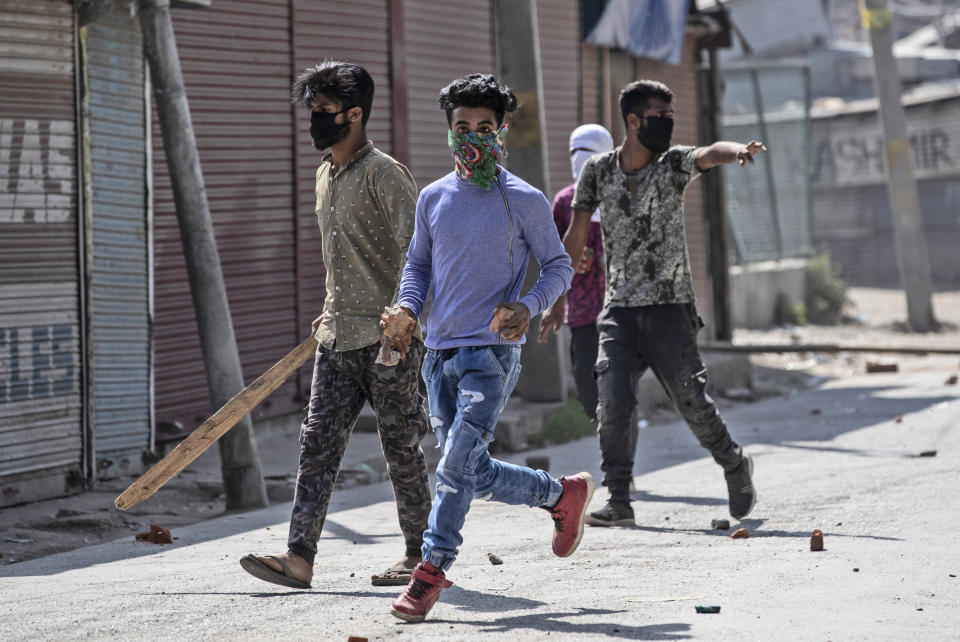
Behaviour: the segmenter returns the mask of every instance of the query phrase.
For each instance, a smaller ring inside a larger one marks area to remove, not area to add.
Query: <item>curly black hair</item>
[[[291,101],[309,108],[318,94],[338,101],[344,109],[359,106],[362,110],[362,126],[366,125],[370,115],[374,91],[374,82],[370,75],[362,66],[348,62],[326,59],[313,67],[306,69],[302,75],[297,78],[290,90]]]
[[[651,80],[637,80],[626,85],[620,93],[619,102],[624,123],[630,113],[641,115],[648,107],[650,99],[659,99],[667,103],[671,103],[673,99],[673,92],[662,82]]]
[[[459,107],[485,107],[494,111],[498,126],[502,124],[506,113],[516,111],[518,104],[517,98],[508,86],[498,83],[494,75],[475,73],[453,81],[439,92],[439,104],[446,114],[448,125],[452,124],[452,111]]]

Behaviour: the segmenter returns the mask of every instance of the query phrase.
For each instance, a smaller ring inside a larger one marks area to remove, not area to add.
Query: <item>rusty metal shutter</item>
[[[61,1],[15,0],[0,4],[0,177],[3,187],[0,191],[0,506],[63,494],[71,477],[78,480],[82,462],[80,284],[78,245],[73,6]]]
[[[537,0],[537,15],[541,60],[543,92],[546,127],[548,163],[550,175],[547,197],[552,201],[553,195],[573,181],[568,150],[569,134],[580,124],[579,115],[581,103],[580,61],[579,50],[580,37],[579,14],[579,0]]]
[[[90,418],[93,429],[97,476],[102,478],[143,471],[142,452],[150,447],[151,418],[150,387],[150,343],[145,106],[144,65],[139,24],[127,11],[110,13],[85,29],[85,74],[90,133],[89,140],[91,199],[87,217],[91,242],[87,249],[90,389]]]
[[[496,73],[492,3],[487,0],[464,0],[454,3],[439,3],[428,0],[409,0],[404,7],[404,26],[406,37],[406,56],[408,87],[410,158],[411,169],[419,187],[423,187],[453,170],[453,163],[447,143],[447,123],[437,101],[439,91],[452,80],[471,73]]]
[[[357,0],[349,2],[326,0],[296,0],[294,4],[294,67],[291,75],[296,76],[325,58],[343,60],[361,65],[371,74],[375,84],[374,99],[366,133],[377,148],[386,153],[392,153],[392,121],[390,69],[389,14],[387,0]],[[299,317],[297,331],[304,336],[309,332],[310,324],[322,311],[325,294],[325,275],[320,248],[321,237],[315,214],[315,177],[320,158],[309,135],[309,112],[296,106],[294,124],[297,148],[297,242]],[[308,397],[313,361],[309,359],[301,376],[301,386]]]
[[[245,380],[253,380],[300,342],[304,330],[296,325],[296,303],[292,118],[288,98],[291,54],[289,0],[219,0],[209,9],[176,9],[172,11],[178,49]],[[153,128],[155,204],[156,421],[181,420],[188,428],[210,415],[211,409],[168,173],[158,126]],[[253,419],[282,414],[299,408],[293,381],[286,383],[252,413]]]
[[[600,53],[597,47],[584,42],[581,46],[581,74],[582,88],[581,119],[582,123],[601,123],[600,100],[601,87],[600,70]]]

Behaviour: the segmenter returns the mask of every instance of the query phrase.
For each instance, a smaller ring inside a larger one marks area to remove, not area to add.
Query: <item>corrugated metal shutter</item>
[[[601,82],[600,75],[600,55],[598,47],[582,42],[581,53],[582,103],[582,112],[581,119],[583,123],[600,123],[600,86]]]
[[[553,194],[573,182],[568,151],[569,134],[580,124],[579,117],[581,98],[579,47],[579,0],[537,0],[537,9],[547,140],[547,150],[550,175],[550,184],[547,196],[552,202]]]
[[[88,248],[88,308],[90,348],[92,422],[98,477],[112,477],[121,474],[143,470],[141,453],[150,446],[150,339],[146,191],[146,158],[144,90],[144,65],[139,24],[126,12],[116,11],[86,28],[86,82],[88,95],[90,134],[91,211],[87,213],[92,235],[92,246]]]
[[[673,144],[698,145],[698,92],[697,55],[695,38],[687,36],[682,59],[678,66],[637,57],[635,65],[635,78],[640,79],[647,78],[664,82],[674,92],[674,105],[676,113],[676,124],[673,137]],[[692,183],[685,193],[685,223],[694,289],[696,294],[698,311],[708,325],[712,325],[712,289],[708,271],[707,232],[703,209],[702,181],[697,180]]]
[[[348,2],[325,0],[298,1],[294,3],[295,55],[294,76],[326,58],[349,61],[363,66],[371,75],[375,84],[374,100],[366,132],[377,148],[386,153],[392,153],[391,130],[405,123],[393,123],[391,107],[391,90],[389,62],[389,14],[387,0],[359,0]],[[321,237],[315,214],[315,177],[321,154],[314,148],[309,133],[309,112],[297,106],[295,124],[298,163],[297,174],[297,214],[298,238],[297,242],[299,315],[297,331],[304,336],[309,332],[310,324],[322,311],[325,294],[325,275],[320,248]],[[313,362],[309,359],[300,382],[308,396]]]
[[[496,73],[495,62],[492,9],[489,0],[465,0],[455,3],[438,3],[427,0],[409,0],[404,7],[404,26],[406,37],[406,56],[408,87],[410,158],[411,169],[419,187],[423,187],[453,170],[453,163],[447,143],[447,123],[437,101],[439,90],[454,79],[472,73]]]
[[[289,0],[217,0],[212,9],[178,9],[172,11],[178,49],[237,339],[245,381],[260,375],[297,344],[305,333],[296,322],[296,307],[292,115],[288,100],[291,55]],[[176,217],[159,127],[154,130],[155,219],[156,420],[181,420],[189,427],[210,415],[211,409]],[[295,385],[290,380],[254,411],[253,418],[283,414],[297,409]]]
[[[81,470],[82,449],[79,273],[74,75],[74,30],[71,4],[62,1],[16,0],[0,4],[0,156],[0,332],[0,506],[65,493],[65,476]],[[29,484],[16,482],[34,476]]]

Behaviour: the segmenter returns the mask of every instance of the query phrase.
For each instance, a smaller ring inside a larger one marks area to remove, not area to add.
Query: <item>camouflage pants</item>
[[[365,402],[369,401],[377,418],[379,435],[396,499],[400,526],[405,539],[407,554],[419,557],[431,504],[426,466],[420,442],[430,428],[419,390],[420,370],[424,349],[420,341],[414,340],[406,357],[394,368],[375,363],[380,344],[340,353],[320,346],[317,351],[307,417],[301,427],[299,468],[288,541],[288,550],[313,563],[331,495],[350,434]]]

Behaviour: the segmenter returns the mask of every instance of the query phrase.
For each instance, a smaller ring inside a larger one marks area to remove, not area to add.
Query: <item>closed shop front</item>
[[[579,0],[538,0],[537,7],[547,142],[546,148],[550,177],[546,196],[551,200],[556,193],[573,181],[568,150],[569,135],[581,122],[581,117],[583,94],[580,75],[580,43]]]
[[[375,92],[367,134],[377,148],[389,154],[393,153],[393,133],[395,128],[405,125],[394,121],[390,67],[389,0],[357,0],[349,3],[332,0],[297,0],[294,5],[294,63],[290,74],[294,77],[325,59],[343,60],[362,65],[371,75],[375,84]],[[322,311],[325,294],[325,273],[322,260],[320,232],[315,214],[315,177],[321,154],[314,148],[309,133],[309,112],[298,106],[293,109],[297,165],[297,202],[294,214],[297,227],[298,336],[307,337],[311,323]],[[314,360],[308,360],[300,374],[300,389],[308,395]]]
[[[410,166],[419,187],[423,187],[453,170],[453,162],[447,143],[447,123],[438,103],[438,92],[451,81],[471,73],[497,73],[493,37],[494,29],[491,2],[487,0],[465,0],[455,3],[439,3],[428,0],[405,0],[404,5],[405,57],[408,86],[408,126],[410,145]],[[509,133],[506,140],[509,149]]]
[[[0,188],[0,506],[77,491],[83,474],[81,391],[81,316],[76,157],[76,121],[73,7],[59,0],[12,0],[0,4]]]
[[[293,124],[288,95],[291,66],[290,0],[217,0],[210,9],[176,9],[171,12],[188,100],[245,380],[252,381],[302,340],[307,331],[296,320],[296,271]],[[156,420],[180,420],[188,430],[211,414],[206,378],[159,127],[153,129],[155,207]],[[252,413],[253,418],[283,414],[303,407],[291,379]]]
[[[118,9],[80,31],[84,45],[85,81],[89,136],[87,144],[89,184],[86,212],[88,235],[86,262],[87,268],[88,367],[89,371],[88,420],[92,428],[92,445],[97,474],[100,479],[143,470],[142,453],[151,447],[151,378],[149,270],[149,232],[146,160],[145,75],[139,24],[128,12]]]

